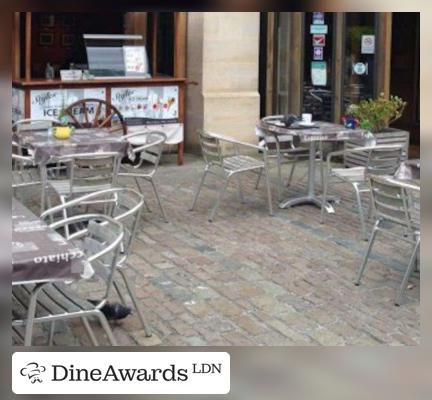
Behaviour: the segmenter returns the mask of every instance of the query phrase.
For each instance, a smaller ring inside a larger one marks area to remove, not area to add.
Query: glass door
[[[343,105],[344,111],[349,104],[355,104],[363,99],[376,97],[376,43],[377,45],[376,34],[377,29],[376,13],[361,13],[346,13],[345,17],[344,72],[343,97]]]
[[[333,121],[334,85],[334,67],[333,63],[334,57],[334,13],[311,12],[305,13],[304,32],[304,41],[302,105],[302,112],[311,113],[314,120]]]

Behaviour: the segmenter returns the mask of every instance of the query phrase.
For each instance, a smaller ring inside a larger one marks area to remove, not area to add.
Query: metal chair
[[[41,283],[34,285],[22,285],[13,287],[13,300],[21,310],[30,309],[35,317],[28,320],[16,317],[12,322],[13,326],[26,326],[32,332],[33,323],[51,323],[49,343],[51,344],[54,331],[54,321],[80,318],[94,346],[99,344],[88,320],[89,317],[96,317],[101,324],[111,345],[116,345],[116,341],[105,315],[100,311],[106,303],[110,293],[118,258],[119,249],[124,236],[122,224],[110,217],[96,214],[89,214],[76,216],[58,221],[49,226],[56,230],[65,230],[66,225],[70,228],[85,225],[85,229],[79,229],[69,237],[74,243],[78,243],[94,270],[97,277],[101,277],[105,287],[102,299],[95,304],[83,299],[65,283]]]
[[[361,229],[364,240],[368,240],[361,198],[361,193],[370,193],[370,188],[368,182],[369,174],[382,175],[394,175],[401,162],[403,147],[398,145],[377,145],[375,146],[368,146],[342,150],[329,153],[327,157],[327,171],[322,198],[321,215],[321,223],[324,223],[325,208],[327,203],[327,195],[331,177],[339,180],[337,181],[351,184],[354,190],[356,198]],[[337,156],[345,156],[348,152],[351,154],[368,152],[368,159],[366,167],[361,166],[349,168],[333,168],[331,163],[333,158]],[[371,208],[369,208],[369,215],[371,212]]]
[[[17,189],[34,186],[38,186],[42,184],[40,173],[34,159],[32,150],[20,145],[17,140],[12,139],[12,187],[15,194]],[[22,131],[36,129],[47,129],[60,124],[60,121],[53,119],[25,119],[15,122],[12,126],[12,132],[18,135]]]
[[[117,270],[123,281],[147,337],[151,337],[151,331],[147,323],[136,296],[133,286],[128,278],[126,261],[130,253],[131,246],[135,238],[137,228],[139,224],[141,212],[144,201],[143,195],[130,188],[113,188],[88,194],[72,200],[64,204],[57,206],[45,211],[41,216],[42,219],[53,218],[58,214],[62,214],[64,209],[73,209],[82,206],[86,207],[90,204],[93,206],[103,208],[103,211],[97,210],[121,223],[124,231],[124,236],[120,248],[119,257],[117,261]],[[113,283],[116,291],[123,304],[127,303],[121,289],[114,279]]]
[[[158,168],[162,154],[163,148],[167,138],[163,132],[155,131],[145,132],[136,132],[123,136],[123,140],[130,142],[133,146],[132,152],[137,157],[139,157],[139,162],[135,165],[121,164],[120,168],[119,177],[130,177],[134,179],[140,192],[144,195],[144,189],[141,183],[143,182],[150,182],[160,209],[161,214],[165,222],[168,222],[167,218],[155,185],[154,178]],[[147,211],[150,211],[147,202],[144,201]]]
[[[214,220],[220,201],[225,192],[231,177],[236,176],[237,178],[240,199],[243,203],[243,193],[241,183],[240,174],[248,172],[260,172],[264,171],[266,180],[269,211],[270,215],[273,215],[272,203],[270,185],[268,170],[267,149],[266,148],[239,141],[217,134],[206,131],[199,131],[199,138],[204,159],[206,166],[202,178],[195,195],[191,209],[192,212],[196,205],[199,195],[207,174],[211,174],[223,178],[225,182],[220,191],[209,217],[210,223]],[[247,155],[240,154],[239,146],[257,151],[261,151],[263,155],[262,161]],[[221,142],[234,146],[234,155],[223,154],[222,149]],[[214,172],[219,171],[220,173]]]
[[[395,299],[395,305],[400,305],[403,294],[408,284],[408,281],[415,267],[417,255],[420,245],[420,187],[412,184],[402,182],[389,177],[371,175],[370,180],[371,194],[376,220],[375,224],[369,239],[369,244],[362,263],[359,269],[358,276],[355,284],[358,286],[364,272],[373,246],[378,232],[379,231],[393,239],[401,239],[413,245],[408,265],[401,284]],[[402,228],[400,234],[395,233],[392,229],[396,226]]]
[[[263,129],[256,128],[256,134],[259,140],[259,146],[266,146],[268,161],[276,161],[277,172],[278,176],[278,201],[282,202],[282,195],[281,190],[284,186],[282,178],[282,173],[281,169],[283,164],[290,164],[291,168],[289,176],[285,186],[290,186],[293,177],[297,162],[309,159],[309,149],[305,147],[295,146],[295,139],[293,135],[279,135],[269,134],[262,130]],[[321,149],[316,152],[317,159],[320,163],[321,184],[323,185],[324,176],[322,151]],[[260,173],[257,180],[256,188],[257,190],[260,182],[261,173]],[[271,167],[270,162],[268,167]]]

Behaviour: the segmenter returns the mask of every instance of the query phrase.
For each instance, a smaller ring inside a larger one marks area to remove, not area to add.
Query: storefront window
[[[346,13],[345,22],[345,55],[343,96],[344,108],[351,103],[357,103],[361,100],[367,98],[371,98],[375,96],[376,79],[375,66],[376,30],[376,13]]]
[[[332,13],[314,12],[312,13],[305,13],[304,36],[303,90],[302,108],[303,112],[312,113],[314,119],[326,121],[332,121],[333,115],[333,100],[334,96],[333,83],[334,78],[333,73],[333,33],[334,17]]]

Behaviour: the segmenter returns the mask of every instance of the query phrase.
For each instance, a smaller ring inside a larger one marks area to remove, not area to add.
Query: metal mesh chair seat
[[[233,156],[227,157],[223,159],[223,168],[232,171],[244,171],[264,168],[264,162],[256,159],[250,156],[244,155],[237,155]]]
[[[55,316],[59,319],[68,318],[74,318],[77,316],[71,314],[94,310],[95,306],[91,303],[81,298],[66,284],[61,282],[45,286],[39,293],[36,309],[36,318],[40,318],[41,323],[44,317],[51,317]],[[12,291],[14,302],[15,316],[18,317],[21,315],[21,322],[24,326],[25,313],[19,312],[26,310],[25,306],[28,304],[34,285],[14,286]]]

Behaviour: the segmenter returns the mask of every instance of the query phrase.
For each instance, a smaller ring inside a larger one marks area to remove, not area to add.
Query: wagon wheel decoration
[[[104,100],[90,98],[86,98],[75,102],[68,106],[64,111],[71,121],[72,124],[77,128],[92,128],[96,129],[101,128],[108,128],[111,132],[122,131],[125,136],[127,133],[127,126],[121,113],[114,105]],[[77,109],[80,115],[82,115],[84,121],[80,121],[77,117]]]

